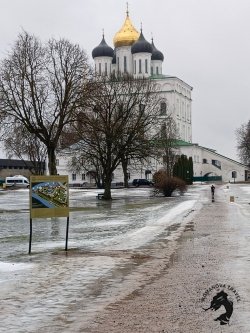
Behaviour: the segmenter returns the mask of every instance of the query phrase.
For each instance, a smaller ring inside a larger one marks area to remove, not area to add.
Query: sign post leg
[[[66,237],[65,250],[66,252],[68,249],[68,238],[69,224],[69,217],[67,217],[66,233]]]
[[[31,249],[32,235],[32,218],[30,218],[30,230],[29,245],[29,254],[31,254]]]

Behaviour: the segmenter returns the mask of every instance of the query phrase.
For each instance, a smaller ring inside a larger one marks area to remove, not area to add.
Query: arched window
[[[139,73],[142,73],[142,63],[140,58],[139,61]]]
[[[145,73],[148,73],[148,61],[149,60],[145,59]]]
[[[166,127],[167,129],[165,121],[163,124],[162,122],[161,129],[161,134],[160,132],[161,138],[165,138],[166,136]]]
[[[167,111],[167,106],[166,102],[161,102],[160,105],[160,115],[166,115]]]
[[[177,115],[179,118],[180,112],[180,110],[179,99],[177,99],[176,102]]]
[[[126,74],[127,70],[127,58],[128,57],[124,56],[124,71]]]

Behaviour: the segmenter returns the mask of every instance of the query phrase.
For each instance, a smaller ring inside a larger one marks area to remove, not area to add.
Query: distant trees
[[[90,74],[90,69],[85,52],[77,45],[75,45],[64,39],[57,40],[52,39],[43,45],[38,38],[25,32],[19,35],[17,40],[9,54],[0,64],[0,100],[1,118],[3,135],[7,135],[7,139],[18,128],[23,128],[26,132],[31,134],[30,138],[38,140],[46,147],[50,174],[57,174],[55,151],[59,144],[62,131],[66,126],[74,121],[76,115],[82,107],[86,105],[86,101],[90,93],[90,88],[95,86],[89,84]]]
[[[184,154],[180,156],[174,156],[177,160],[173,166],[172,173],[171,173],[165,168],[157,171],[153,176],[154,185],[156,189],[160,191],[163,195],[167,197],[171,196],[173,192],[177,190],[181,193],[185,192],[187,188],[186,185],[192,184],[193,180],[193,162],[191,157],[187,158]]]
[[[144,159],[148,157],[150,153],[150,140],[152,132],[152,128],[156,119],[155,109],[158,103],[158,96],[155,84],[152,80],[144,79],[136,79],[127,75],[115,77],[102,77],[98,79],[99,85],[98,90],[91,94],[92,107],[83,111],[79,116],[76,128],[79,136],[79,146],[82,156],[85,160],[91,158],[92,161],[98,161],[101,169],[103,173],[102,177],[104,189],[104,199],[111,199],[111,184],[114,172],[118,165],[122,162],[126,173],[126,166],[129,159]]]
[[[11,124],[11,130],[7,132],[7,126],[5,129],[5,135],[4,146],[7,153],[10,158],[15,156],[22,160],[23,160],[25,164],[27,159],[32,164],[32,168],[31,172],[35,174],[40,175],[44,174],[45,168],[45,163],[47,154],[47,150],[45,146],[35,135],[28,132],[24,126],[15,124]],[[30,169],[30,163],[29,166]]]
[[[250,120],[245,124],[241,125],[236,131],[237,146],[238,154],[239,157],[242,162],[243,163],[250,166]]]
[[[173,194],[174,191],[178,191],[182,193],[186,191],[186,182],[183,180],[177,177],[171,177],[169,176],[167,171],[163,169],[157,171],[153,176],[154,185],[157,190],[161,192],[164,196],[169,197]]]
[[[173,171],[173,175],[185,181],[186,184],[190,184],[189,185],[193,183],[193,162],[192,157],[187,158],[187,156],[185,155],[181,155],[178,159],[174,166]]]

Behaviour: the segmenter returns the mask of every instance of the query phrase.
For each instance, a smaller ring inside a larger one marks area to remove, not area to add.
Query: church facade
[[[192,158],[194,163],[194,180],[200,181],[204,180],[241,181],[247,180],[249,170],[242,164],[219,154],[214,150],[192,143],[192,87],[187,83],[177,77],[169,75],[164,75],[162,70],[164,58],[163,53],[156,48],[153,39],[150,42],[146,40],[141,29],[140,34],[133,25],[127,11],[125,20],[121,28],[114,36],[113,40],[114,48],[108,46],[103,35],[100,44],[93,49],[92,54],[96,73],[100,75],[120,74],[127,73],[137,78],[145,77],[156,82],[158,89],[160,100],[159,106],[155,111],[158,118],[159,128],[168,114],[171,114],[176,123],[180,141],[180,153]],[[163,167],[163,162],[150,159],[136,170],[132,167],[128,171],[131,180],[135,178],[144,178],[151,179],[154,172]],[[83,172],[81,173],[72,171],[69,175],[71,184],[93,183],[94,181],[91,172]],[[63,174],[67,173],[67,161],[71,155],[70,151],[64,150],[59,156],[57,169],[59,173]],[[114,175],[113,184],[122,184],[123,178],[122,168],[118,167]]]
[[[164,122],[164,116],[170,113],[174,117],[178,130],[180,139],[188,142],[192,142],[192,101],[191,97],[192,87],[188,84],[175,76],[163,75],[162,70],[162,66],[164,59],[163,53],[157,49],[152,38],[151,43],[146,40],[141,29],[140,33],[134,28],[127,11],[125,21],[120,30],[115,35],[113,39],[114,49],[108,46],[103,35],[101,43],[92,50],[92,55],[95,65],[95,70],[97,74],[102,75],[119,74],[127,73],[137,78],[149,78],[157,84],[161,101],[159,107],[156,111],[159,115],[159,122]]]

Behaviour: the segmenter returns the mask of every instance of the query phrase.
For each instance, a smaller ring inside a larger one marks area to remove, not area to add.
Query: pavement
[[[144,272],[151,277],[132,292],[116,302],[111,303],[87,325],[80,322],[73,324],[71,332],[102,333],[151,333],[155,332],[176,333],[204,333],[219,332],[250,333],[250,327],[250,203],[250,186],[242,184],[216,185],[215,194],[215,202],[211,202],[211,195],[209,185],[204,191],[184,230],[182,235],[176,242],[176,247],[169,257],[165,247],[158,248],[157,262],[158,267],[153,275],[153,264]],[[208,310],[212,303],[213,308]]]

